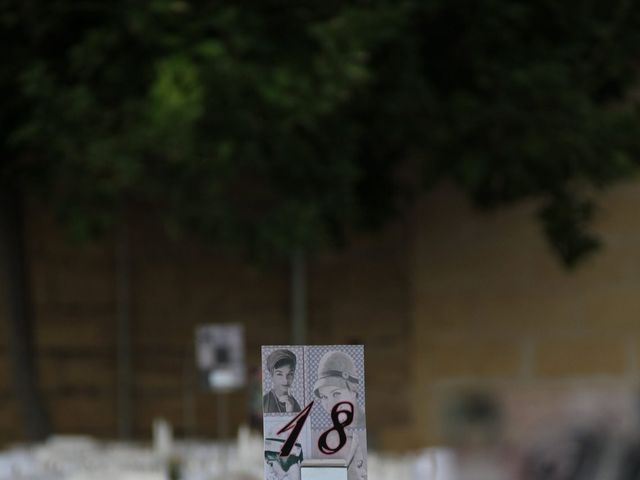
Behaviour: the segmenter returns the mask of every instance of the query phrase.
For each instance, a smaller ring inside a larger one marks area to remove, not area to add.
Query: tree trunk
[[[25,210],[21,190],[3,188],[0,194],[0,237],[1,271],[6,289],[8,310],[5,315],[7,323],[8,344],[15,396],[22,418],[24,434],[29,441],[44,440],[50,433],[50,421],[38,385],[38,375],[35,357],[33,331],[33,317],[24,227]]]
[[[130,242],[127,215],[122,215],[123,220],[116,239],[116,307],[117,329],[117,406],[118,428],[119,435],[122,440],[130,440],[133,435],[133,380],[131,314],[131,263]]]

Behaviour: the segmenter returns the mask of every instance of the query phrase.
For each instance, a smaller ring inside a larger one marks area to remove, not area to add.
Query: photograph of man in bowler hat
[[[270,413],[282,413],[299,412],[301,409],[300,405],[290,392],[292,384],[294,380],[297,361],[295,354],[289,350],[285,349],[278,349],[270,353],[266,360],[266,364],[271,380],[272,387],[263,397],[263,410],[265,414]]]
[[[318,366],[318,376],[313,389],[314,394],[319,400],[324,410],[329,414],[337,403],[345,401],[349,402],[353,405],[354,415],[350,428],[365,428],[365,416],[364,411],[358,400],[358,386],[361,381],[351,356],[341,351],[329,351],[323,355]]]

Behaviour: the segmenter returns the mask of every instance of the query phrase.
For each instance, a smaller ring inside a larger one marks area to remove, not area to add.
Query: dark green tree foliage
[[[421,11],[417,21],[421,29],[422,58],[426,59],[424,74],[437,94],[434,122],[426,147],[433,152],[428,172],[433,177],[452,176],[481,206],[493,206],[532,196],[543,199],[540,216],[549,239],[564,262],[571,265],[597,245],[597,239],[587,232],[593,209],[590,193],[634,171],[640,158],[637,101],[630,93],[637,88],[640,6],[634,2],[536,1],[503,2],[495,0],[472,2],[453,0]]]
[[[60,214],[81,236],[107,227],[128,199],[150,201],[173,227],[185,227],[214,240],[241,246],[259,258],[301,247],[312,249],[341,242],[347,229],[378,227],[401,209],[421,185],[428,188],[443,180],[453,180],[480,206],[491,207],[528,198],[540,199],[543,228],[561,258],[570,265],[598,244],[587,228],[593,211],[592,196],[600,188],[635,171],[640,151],[636,105],[638,47],[640,43],[640,4],[628,1],[509,1],[490,0],[317,2],[233,1],[218,2],[163,0],[132,2],[1,0],[2,36],[10,54],[0,76],[5,93],[1,115],[4,176],[49,194]]]

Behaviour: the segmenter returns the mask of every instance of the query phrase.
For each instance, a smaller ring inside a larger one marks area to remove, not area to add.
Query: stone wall
[[[228,252],[210,248],[188,238],[169,238],[158,223],[140,213],[133,215],[129,225],[132,342],[133,346],[133,432],[136,438],[149,438],[152,419],[160,416],[170,420],[178,435],[216,436],[217,396],[198,390],[193,373],[193,331],[198,324],[240,322],[246,327],[248,364],[259,366],[260,345],[289,343],[291,330],[289,322],[289,269],[285,261],[265,267],[252,266]],[[42,207],[31,209],[28,231],[31,279],[34,292],[37,349],[43,389],[56,433],[88,434],[112,439],[118,435],[117,373],[116,268],[116,235],[108,236],[96,244],[82,245],[71,243]],[[410,328],[408,302],[408,231],[401,222],[375,238],[356,238],[348,249],[309,258],[309,342],[317,344],[356,341],[366,343],[369,422],[374,443],[378,432],[398,422],[408,422],[409,407],[406,385],[399,386],[395,368],[409,371],[410,357],[405,354]],[[0,443],[6,443],[21,439],[16,403],[11,395],[6,345],[0,343]],[[242,390],[228,397],[230,428],[246,420],[246,394]]]
[[[605,389],[612,385],[633,384],[637,378],[640,323],[640,184],[622,185],[604,194],[595,226],[605,243],[604,249],[572,272],[565,271],[552,256],[535,219],[536,207],[533,203],[492,213],[480,213],[471,209],[461,196],[446,187],[423,199],[417,211],[412,277],[414,342],[413,409],[418,438],[426,444],[443,441],[443,410],[455,391],[470,387],[491,390],[549,390],[551,395],[564,389],[601,385]]]
[[[464,387],[533,391],[633,384],[639,368],[640,328],[640,183],[623,185],[605,194],[596,225],[607,246],[572,273],[565,271],[552,256],[534,217],[536,206],[532,203],[491,213],[476,213],[456,191],[445,187],[421,199],[415,210],[377,236],[354,236],[346,249],[311,256],[308,263],[309,317],[308,342],[314,344],[357,342],[365,343],[368,422],[372,447],[400,450],[443,441],[442,411],[453,394]],[[173,423],[178,435],[216,436],[216,397],[193,387],[193,327],[210,322],[240,322],[246,327],[248,364],[258,366],[260,345],[289,342],[289,271],[285,261],[262,270],[229,253],[204,246],[194,240],[168,237],[158,222],[138,211],[130,220],[134,435],[140,439],[149,438],[152,419],[163,416]],[[118,433],[116,350],[116,235],[86,246],[71,243],[41,206],[32,208],[28,228],[31,279],[34,292],[38,357],[44,391],[56,433],[84,433],[114,439]],[[0,322],[0,444],[5,444],[21,439],[16,403],[11,393],[4,322]],[[246,394],[240,391],[229,398],[231,427],[245,419]],[[0,298],[2,316],[6,310],[5,298]]]

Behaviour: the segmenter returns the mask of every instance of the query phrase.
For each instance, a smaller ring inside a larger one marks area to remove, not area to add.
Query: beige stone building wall
[[[275,263],[267,268],[252,266],[230,253],[205,246],[193,240],[169,238],[158,223],[138,213],[130,224],[131,319],[133,354],[133,432],[136,438],[149,438],[151,423],[156,416],[170,420],[178,435],[216,436],[217,397],[195,387],[193,342],[194,328],[201,323],[240,322],[245,326],[248,365],[258,366],[261,344],[285,344],[290,342],[289,305],[289,270],[286,262]],[[46,403],[51,412],[55,432],[88,434],[112,439],[118,435],[117,383],[116,258],[115,236],[108,236],[96,244],[83,245],[73,244],[42,208],[33,208],[28,228],[31,280],[34,293],[37,353]],[[315,344],[357,341],[366,343],[369,423],[374,444],[379,432],[397,423],[410,421],[406,382],[399,383],[395,368],[408,372],[411,359],[406,353],[409,335],[408,230],[401,222],[374,238],[355,238],[350,248],[309,258],[309,342]],[[0,445],[21,439],[18,411],[11,391],[5,335],[1,336],[0,351]],[[230,428],[246,420],[246,391],[239,391],[228,398]]]
[[[556,397],[578,388],[612,389],[637,382],[640,332],[640,183],[619,186],[604,195],[595,226],[605,243],[604,249],[570,274],[551,255],[534,217],[536,205],[530,204],[491,213],[475,212],[459,194],[445,187],[423,199],[417,210],[412,276],[414,341],[413,382],[413,411],[417,436],[424,444],[443,441],[443,412],[447,402],[459,391],[470,388],[500,391],[528,391],[532,402],[553,402]],[[535,392],[547,392],[536,397]]]
[[[309,343],[363,342],[367,350],[367,413],[372,447],[400,450],[443,441],[442,412],[449,398],[462,388],[472,387],[520,392],[538,392],[539,403],[581,386],[615,388],[635,382],[639,367],[640,322],[640,183],[621,186],[605,194],[596,226],[606,243],[605,249],[571,274],[563,270],[552,256],[534,217],[535,205],[531,204],[490,213],[476,213],[455,190],[443,188],[421,199],[415,210],[377,236],[356,236],[345,249],[309,258]],[[174,423],[177,434],[216,435],[216,397],[193,388],[190,367],[193,361],[192,340],[195,325],[212,322],[241,322],[246,326],[248,363],[258,365],[260,344],[289,342],[289,271],[285,262],[264,270],[244,263],[241,259],[191,240],[168,238],[158,223],[140,213],[130,225],[131,265],[134,433],[138,439],[149,438],[152,418],[162,416]],[[33,208],[28,229],[31,279],[34,292],[38,362],[42,370],[44,391],[57,433],[84,433],[110,439],[117,436],[116,317],[115,238],[111,236],[94,245],[71,245],[43,208]],[[16,405],[11,393],[4,322],[0,322],[0,445],[21,439]],[[246,393],[239,392],[230,396],[230,426],[238,425],[245,417]]]

